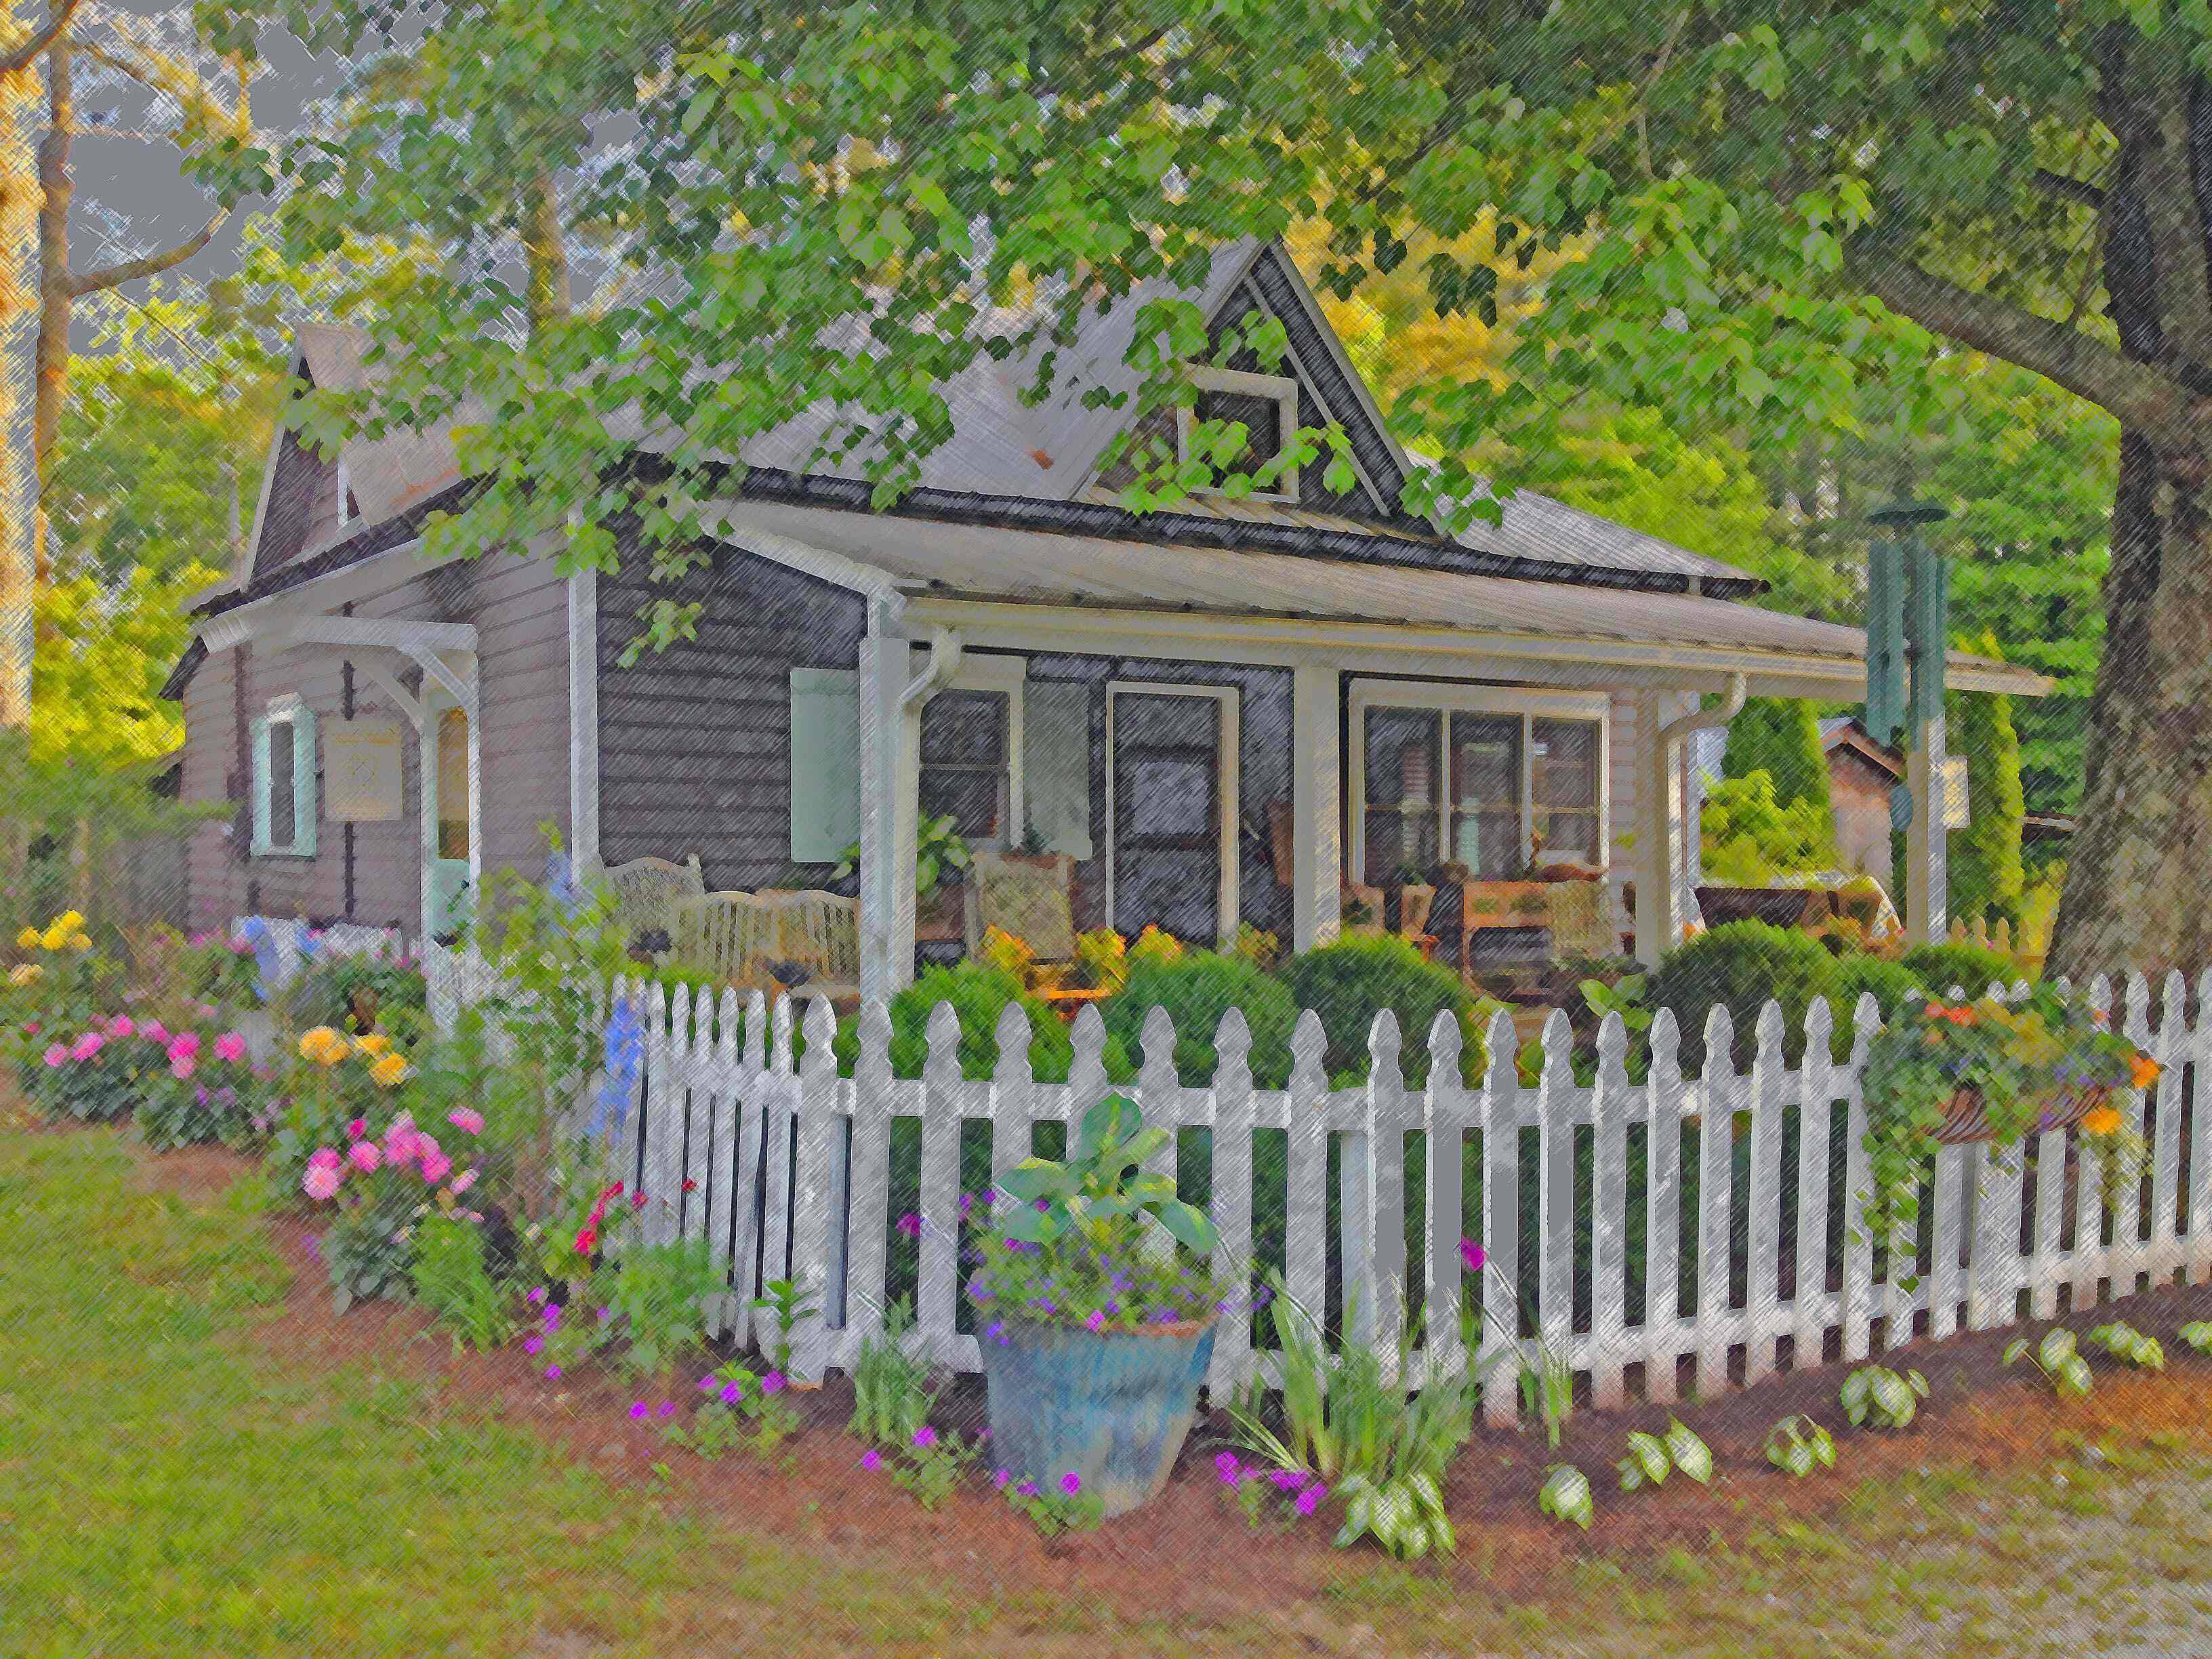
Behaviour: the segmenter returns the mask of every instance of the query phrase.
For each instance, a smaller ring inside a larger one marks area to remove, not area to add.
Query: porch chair
[[[771,963],[804,968],[808,976],[793,988],[800,995],[828,997],[834,1004],[858,998],[860,961],[856,899],[817,889],[756,896],[770,903],[777,923]]]
[[[677,908],[681,902],[706,896],[699,855],[694,854],[681,865],[657,857],[641,857],[603,871],[602,877],[616,894],[618,916],[631,939],[644,933],[660,932],[674,937]]]
[[[1065,854],[1040,857],[977,850],[964,882],[964,943],[970,957],[980,956],[984,932],[994,927],[1024,943],[1037,963],[1048,967],[1065,966],[1076,957],[1076,931],[1073,912],[1073,858]]]
[[[769,988],[766,967],[776,956],[779,919],[775,902],[759,895],[740,891],[722,891],[678,900],[673,908],[670,957],[674,965],[712,975],[718,981],[746,988]]]
[[[1611,957],[1618,953],[1618,937],[1609,921],[1610,893],[1602,881],[1574,879],[1552,882],[1547,897],[1550,915],[1549,927],[1553,956],[1559,959]]]

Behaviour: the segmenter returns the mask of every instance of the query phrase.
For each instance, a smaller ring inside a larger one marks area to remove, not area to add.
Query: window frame
[[[1605,692],[1580,692],[1539,688],[1362,678],[1354,678],[1348,690],[1346,869],[1348,876],[1363,876],[1366,868],[1367,769],[1365,721],[1370,708],[1408,709],[1434,712],[1439,720],[1436,824],[1440,863],[1451,848],[1450,822],[1456,794],[1449,726],[1454,714],[1516,716],[1520,720],[1519,859],[1526,862],[1539,805],[1534,799],[1534,722],[1541,720],[1582,721],[1595,726],[1597,736],[1595,799],[1597,871],[1611,871],[1610,725],[1611,699]]]
[[[1006,696],[1006,833],[999,837],[968,844],[1002,851],[1018,851],[1028,827],[1023,774],[1024,698],[1028,659],[1018,655],[963,653],[958,666],[942,690],[999,693]],[[919,722],[915,727],[915,771],[917,793],[925,767],[920,750]],[[915,653],[912,659],[913,672],[921,672],[927,661],[926,653]]]
[[[256,857],[313,858],[317,850],[316,823],[319,799],[320,744],[313,712],[295,692],[272,696],[263,715],[255,721],[250,760],[252,820],[251,855]],[[291,746],[294,758],[290,837],[282,844],[273,839],[274,778],[273,762],[280,732]],[[305,726],[307,754],[301,757],[301,727]]]
[[[1190,364],[1187,368],[1193,386],[1198,392],[1214,392],[1272,398],[1278,404],[1280,441],[1285,447],[1298,428],[1299,384],[1295,375],[1260,374],[1204,364]],[[1296,504],[1300,498],[1298,471],[1294,467],[1278,478],[1275,489],[1253,489],[1247,499]],[[1176,454],[1178,465],[1188,463],[1189,441],[1195,415],[1194,406],[1178,404],[1176,408]],[[1193,493],[1226,495],[1218,485],[1206,485]]]

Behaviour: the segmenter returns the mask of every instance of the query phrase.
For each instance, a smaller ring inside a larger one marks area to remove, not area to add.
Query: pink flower
[[[883,1461],[879,1452],[872,1449],[865,1451],[861,1461],[861,1468],[872,1473],[881,1468]]]
[[[139,1027],[139,1035],[145,1039],[160,1045],[166,1046],[170,1034],[159,1019],[149,1019]]]
[[[338,1167],[311,1164],[302,1178],[302,1188],[307,1196],[319,1201],[331,1199],[337,1191],[343,1178],[342,1171]]]
[[[1061,1477],[1059,1484],[1063,1493],[1072,1498],[1081,1491],[1082,1483],[1079,1474],[1073,1471],[1069,1471]]]
[[[1326,1486],[1316,1485],[1301,1491],[1294,1501],[1294,1506],[1297,1514],[1303,1516],[1310,1516],[1315,1513],[1326,1493]]]
[[[88,1060],[97,1054],[104,1045],[104,1039],[98,1032],[88,1031],[76,1039],[70,1050],[71,1057],[79,1060]]]
[[[562,1367],[556,1363],[545,1368],[544,1375],[547,1380],[559,1380],[562,1374]]]
[[[744,1398],[744,1389],[742,1382],[732,1379],[720,1390],[720,1398],[726,1404],[735,1405]]]
[[[629,1414],[633,1421],[642,1421],[647,1417],[650,1408],[645,1401],[639,1401],[633,1403],[629,1408]]]
[[[242,1034],[234,1031],[222,1034],[214,1043],[214,1050],[218,1059],[234,1064],[244,1060],[247,1052],[246,1042]]]
[[[469,1108],[458,1108],[448,1114],[448,1121],[464,1133],[471,1135],[480,1134],[484,1127],[484,1121],[481,1114]]]
[[[375,1143],[366,1141],[354,1143],[350,1150],[349,1158],[352,1166],[365,1174],[374,1172],[381,1164],[381,1154]]]
[[[57,1042],[49,1045],[43,1054],[43,1062],[48,1068],[58,1068],[69,1057],[69,1051],[60,1043]]]
[[[325,1146],[319,1148],[311,1153],[307,1160],[308,1167],[335,1170],[341,1168],[343,1162],[343,1154],[335,1147]]]
[[[167,1052],[173,1060],[179,1057],[196,1058],[202,1046],[201,1037],[195,1032],[185,1032],[173,1035],[167,1048]]]
[[[1087,1329],[1095,1334],[1102,1331],[1105,1323],[1105,1316],[1102,1311],[1093,1310],[1086,1318],[1084,1322]]]
[[[1486,1254],[1482,1246],[1470,1239],[1462,1237],[1460,1243],[1460,1255],[1464,1268],[1469,1273],[1480,1273],[1486,1266]]]
[[[109,1030],[112,1036],[120,1038],[127,1038],[135,1034],[137,1028],[134,1021],[129,1016],[118,1015],[111,1021]]]
[[[420,1168],[422,1177],[427,1184],[434,1185],[444,1179],[452,1169],[451,1158],[435,1148],[434,1143],[430,1143],[430,1152],[422,1158]]]
[[[349,1139],[357,1140],[362,1139],[366,1132],[365,1119],[356,1117],[346,1125],[346,1132]]]
[[[453,1194],[457,1197],[467,1192],[475,1183],[478,1177],[478,1171],[473,1168],[465,1171],[454,1179],[450,1188]]]
[[[169,1062],[169,1069],[173,1076],[180,1079],[186,1079],[192,1076],[197,1067],[197,1060],[190,1054],[173,1054]]]

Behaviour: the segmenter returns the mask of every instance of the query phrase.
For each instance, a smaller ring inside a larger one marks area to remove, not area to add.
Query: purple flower
[[[544,1341],[542,1336],[533,1334],[526,1339],[522,1346],[526,1353],[534,1357],[542,1351]]]
[[[543,1311],[542,1321],[546,1328],[550,1330],[557,1328],[561,1322],[562,1316],[562,1310],[560,1304],[548,1304]]]
[[[1056,1310],[1054,1304],[1050,1298],[1040,1296],[1030,1299],[1030,1306],[1049,1315]]]
[[[719,1385],[717,1380],[712,1374],[702,1377],[697,1385],[698,1390],[703,1394],[712,1394],[716,1392]]]
[[[934,1429],[926,1424],[917,1428],[912,1437],[913,1445],[919,1449],[928,1449],[937,1445],[939,1437]]]
[[[921,1218],[915,1212],[908,1212],[901,1215],[896,1223],[896,1230],[902,1235],[911,1239],[918,1239],[922,1231]]]
[[[865,1451],[860,1462],[863,1468],[872,1472],[880,1469],[883,1462],[880,1453],[872,1449]]]
[[[673,1401],[664,1401],[659,1407],[658,1414],[660,1418],[665,1419],[674,1414],[678,1407]]]
[[[546,1287],[540,1285],[532,1290],[529,1293],[527,1299],[533,1306],[544,1306],[547,1301],[549,1292]]]
[[[1009,1340],[1005,1334],[1005,1325],[1003,1322],[994,1322],[987,1329],[984,1334],[1001,1346],[1007,1346]]]
[[[1297,1513],[1303,1516],[1310,1516],[1315,1513],[1326,1493],[1326,1486],[1316,1485],[1301,1491],[1297,1496],[1294,1504]]]
[[[310,1235],[307,1237],[306,1243],[307,1251],[311,1259],[319,1259],[320,1254],[319,1239],[318,1236]]]
[[[1277,1469],[1270,1472],[1267,1478],[1279,1491],[1289,1491],[1301,1485],[1305,1478],[1303,1472],[1296,1469]]]
[[[1460,1243],[1460,1255],[1464,1269],[1470,1273],[1482,1272],[1486,1261],[1486,1254],[1482,1246],[1472,1239],[1462,1237]]]
[[[1176,1310],[1171,1308],[1163,1307],[1155,1310],[1152,1316],[1152,1322],[1158,1324],[1174,1322],[1177,1317]]]
[[[744,1397],[744,1389],[741,1382],[734,1380],[723,1386],[720,1392],[720,1397],[726,1403],[734,1405]]]
[[[1034,1207],[1037,1212],[1042,1213],[1048,1212],[1050,1206],[1050,1202],[1048,1199],[1041,1198],[1034,1201]]]
[[[544,1374],[547,1380],[559,1380],[562,1374],[562,1367],[556,1364],[547,1365]]]
[[[1222,1483],[1233,1487],[1239,1483],[1240,1471],[1238,1461],[1233,1453],[1225,1450],[1217,1455],[1214,1460],[1214,1467]]]
[[[1026,1497],[1036,1497],[1038,1493],[1038,1488],[1032,1480],[1024,1480],[1015,1487],[1018,1494]]]
[[[975,1194],[963,1192],[959,1200],[959,1214],[962,1220],[965,1221],[970,1218],[975,1202]]]
[[[1009,1470],[1002,1468],[994,1472],[993,1479],[994,1486],[1003,1492],[1010,1480],[1011,1474]]]
[[[1106,1316],[1102,1310],[1093,1310],[1084,1321],[1085,1328],[1093,1334],[1102,1332],[1106,1322]]]
[[[1060,1483],[1060,1489],[1064,1494],[1072,1497],[1079,1493],[1083,1486],[1079,1474],[1070,1470],[1061,1477]]]
[[[650,1411],[647,1402],[641,1400],[633,1403],[628,1413],[632,1420],[643,1421],[647,1416]]]
[[[971,1300],[980,1303],[991,1301],[994,1295],[989,1279],[983,1273],[980,1272],[971,1276],[967,1285],[967,1291]]]
[[[761,1379],[761,1384],[764,1394],[772,1395],[780,1391],[785,1387],[787,1380],[780,1371],[771,1371]]]
[[[603,1306],[597,1310],[596,1316],[597,1321],[602,1324],[611,1322],[612,1316],[611,1307]]]

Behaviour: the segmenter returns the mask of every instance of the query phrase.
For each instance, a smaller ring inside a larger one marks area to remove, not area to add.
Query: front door
[[[468,758],[468,717],[462,708],[447,707],[435,714],[434,764],[430,769],[430,817],[434,841],[429,851],[428,911],[425,932],[434,938],[444,938],[467,918],[472,894],[469,891],[472,831]]]
[[[1235,933],[1234,763],[1237,695],[1231,688],[1154,688],[1122,684],[1109,689],[1108,720],[1113,828],[1112,908],[1115,929],[1129,938],[1154,925],[1182,940],[1209,945]]]

